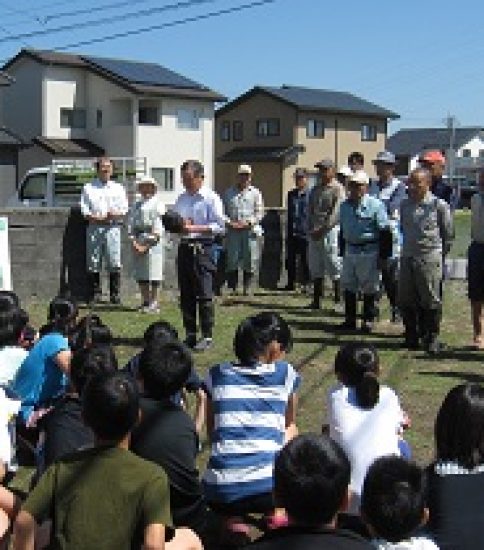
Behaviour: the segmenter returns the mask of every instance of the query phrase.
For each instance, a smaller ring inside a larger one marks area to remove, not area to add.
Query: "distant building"
[[[433,149],[439,149],[448,159],[451,140],[451,131],[447,128],[419,128],[417,129],[404,129],[400,130],[388,138],[387,149],[393,152],[397,158],[397,171],[399,175],[406,175],[417,166],[419,155],[422,151]],[[463,175],[472,178],[475,171],[484,164],[484,130],[480,127],[459,127],[455,129],[454,140],[455,162],[455,175]]]
[[[188,158],[200,159],[206,167],[208,181],[213,181],[214,104],[226,98],[203,85],[156,64],[28,49],[23,49],[3,67],[16,80],[12,85],[0,91],[3,107],[2,124],[31,145],[19,153],[19,172],[21,176],[28,168],[49,164],[53,159],[95,156],[102,153],[116,157],[146,157],[151,174],[159,182],[167,202],[173,201],[181,189],[179,165]]]
[[[293,187],[293,174],[296,167],[305,167],[315,177],[314,163],[325,157],[332,158],[337,165],[346,163],[348,155],[355,150],[365,155],[365,168],[372,174],[373,168],[371,163],[378,151],[383,150],[386,141],[388,120],[399,118],[396,113],[348,93],[289,86],[276,87],[256,86],[219,109],[216,114],[215,152],[216,156],[215,185],[217,190],[221,192],[234,182],[238,163],[249,163],[253,166],[255,183],[262,191],[267,206],[282,207],[288,190]]]

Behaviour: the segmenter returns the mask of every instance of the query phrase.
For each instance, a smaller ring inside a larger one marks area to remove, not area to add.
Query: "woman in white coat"
[[[141,312],[159,313],[158,292],[163,274],[163,252],[162,237],[163,229],[161,217],[165,209],[159,198],[158,191],[158,185],[155,179],[150,176],[144,175],[138,182],[138,198],[131,208],[128,215],[128,232],[132,245],[133,266],[134,276],[139,285],[142,299]]]

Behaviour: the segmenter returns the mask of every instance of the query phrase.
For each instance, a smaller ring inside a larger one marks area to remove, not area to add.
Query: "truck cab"
[[[79,205],[81,192],[84,184],[95,179],[97,173],[95,167],[96,159],[68,159],[54,161],[50,166],[38,167],[30,169],[19,184],[16,193],[9,200],[7,206],[12,207],[70,207]],[[119,157],[111,159],[113,163],[113,180],[117,181],[125,186],[129,202],[133,200],[135,192],[135,183],[138,178],[147,172],[147,159],[143,157]]]

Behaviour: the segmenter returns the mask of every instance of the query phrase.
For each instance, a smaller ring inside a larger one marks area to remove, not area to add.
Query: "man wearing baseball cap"
[[[332,160],[326,158],[316,163],[315,167],[319,169],[319,182],[313,187],[309,196],[308,213],[308,233],[309,237],[308,254],[309,268],[313,282],[313,300],[309,307],[313,309],[319,309],[323,291],[323,282],[326,274],[333,281],[334,289],[334,300],[337,308],[340,302],[340,283],[341,263],[338,253],[338,227],[340,206],[345,197],[345,190],[335,177],[335,166]]]
[[[392,256],[380,263],[383,288],[387,295],[391,309],[391,322],[397,322],[400,318],[397,305],[397,298],[399,255],[401,236],[399,226],[399,208],[402,201],[406,196],[406,192],[405,185],[399,179],[394,176],[396,160],[394,153],[387,151],[378,152],[377,157],[373,160],[378,178],[370,180],[369,195],[379,198],[385,205],[390,222],[393,239],[393,245]]]
[[[238,272],[239,266],[243,271],[243,295],[248,295],[253,277],[257,269],[258,253],[258,247],[257,236],[263,233],[260,225],[264,212],[263,198],[260,190],[252,185],[252,167],[247,164],[241,164],[238,168],[236,184],[228,189],[224,197],[224,205],[227,218],[226,247],[226,269],[228,285],[234,294],[237,290],[238,282]]]
[[[294,289],[298,271],[297,267],[299,262],[302,279],[301,283],[303,287],[309,282],[309,270],[307,260],[308,241],[307,236],[308,198],[309,193],[307,186],[307,172],[305,168],[297,168],[294,174],[295,188],[289,191],[287,197],[287,212],[286,253],[287,283],[285,290],[293,291]]]
[[[366,333],[371,332],[376,315],[376,299],[379,288],[379,274],[378,265],[380,242],[380,233],[384,230],[388,230],[389,221],[384,204],[378,198],[367,195],[369,179],[365,172],[360,170],[352,174],[349,179],[349,198],[342,203],[340,213],[340,222],[341,240],[344,249],[343,258],[343,266],[341,280],[344,291],[345,313],[345,321],[338,329],[342,331],[352,331],[356,329],[357,307],[357,295],[359,291],[363,294],[363,319],[361,330]]]
[[[428,150],[423,152],[422,152],[419,158],[419,164],[430,172],[431,176],[431,186],[430,190],[433,195],[443,200],[448,204],[451,205],[453,192],[452,187],[445,183],[443,177],[445,166],[445,156],[438,150]]]

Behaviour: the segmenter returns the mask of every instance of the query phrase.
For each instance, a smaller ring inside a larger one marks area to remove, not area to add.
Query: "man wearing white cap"
[[[388,151],[383,151],[378,153],[373,163],[377,173],[377,179],[373,179],[370,184],[369,190],[369,194],[380,199],[384,204],[386,208],[392,230],[393,238],[393,245],[392,256],[381,263],[381,268],[382,284],[388,298],[391,309],[391,321],[395,322],[399,320],[400,316],[397,305],[397,298],[398,276],[401,236],[399,220],[399,210],[401,202],[407,196],[405,186],[399,179],[394,176],[396,160],[394,154]]]
[[[263,198],[261,192],[251,184],[252,174],[252,167],[247,164],[241,164],[238,168],[238,177],[237,184],[228,189],[224,197],[224,206],[227,219],[226,230],[226,269],[228,286],[235,294],[238,284],[238,272],[239,266],[243,271],[243,289],[244,295],[248,295],[253,277],[257,269],[258,253],[257,237],[263,233],[260,225],[264,212]]]
[[[375,300],[379,287],[379,278],[378,261],[380,249],[380,241],[382,229],[388,231],[389,222],[384,204],[378,198],[367,195],[369,180],[367,174],[361,170],[352,174],[349,179],[349,198],[341,204],[340,215],[340,223],[341,239],[344,250],[342,275],[341,280],[344,291],[345,313],[345,322],[340,326],[340,330],[355,330],[357,313],[357,292],[363,292],[363,315],[362,332],[371,332],[376,314]]]

